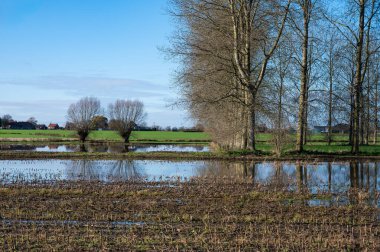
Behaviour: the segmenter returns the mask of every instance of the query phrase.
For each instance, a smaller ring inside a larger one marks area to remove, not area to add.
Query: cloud
[[[118,99],[139,99],[144,102],[148,116],[148,124],[154,122],[157,124],[165,126],[170,124],[176,126],[189,124],[186,111],[173,110],[168,107],[169,101],[175,100],[175,94],[170,90],[168,86],[160,85],[142,80],[136,80],[124,78],[113,78],[98,76],[86,76],[82,77],[74,76],[44,76],[33,79],[26,80],[17,78],[5,80],[0,79],[0,83],[3,87],[3,96],[0,102],[0,113],[8,113],[14,116],[15,119],[24,120],[31,116],[35,116],[39,120],[45,122],[56,121],[61,123],[65,122],[66,110],[70,104],[85,96],[93,96],[99,98],[105,108],[112,102]]]
[[[138,80],[123,78],[116,78],[93,76],[86,76],[82,77],[72,76],[42,76],[37,78],[28,80],[16,79],[0,80],[0,84],[4,84],[18,86],[31,86],[42,89],[60,90],[70,95],[81,96],[91,95],[98,96],[110,96],[121,95],[128,96],[124,98],[135,97],[147,97],[167,95],[170,93],[170,89],[166,86],[158,85],[142,80]]]

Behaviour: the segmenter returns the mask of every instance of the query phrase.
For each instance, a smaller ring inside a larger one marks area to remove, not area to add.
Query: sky
[[[147,115],[147,125],[174,126],[191,126],[193,123],[184,109],[171,106],[178,97],[173,86],[173,74],[177,66],[165,59],[165,55],[157,48],[169,46],[168,39],[173,31],[173,19],[166,13],[168,0],[0,0],[0,115],[9,114],[16,120],[23,121],[33,116],[41,123],[47,124],[53,122],[65,125],[67,108],[82,97],[91,96],[99,98],[104,108],[117,99],[138,99],[144,102]]]

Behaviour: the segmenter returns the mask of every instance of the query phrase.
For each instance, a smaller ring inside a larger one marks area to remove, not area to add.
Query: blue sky
[[[15,119],[21,121],[33,116],[41,123],[57,122],[63,125],[66,121],[66,112],[69,105],[85,96],[94,96],[99,98],[105,108],[115,99],[141,99],[144,103],[148,114],[147,121],[148,125],[157,124],[163,126],[186,126],[193,125],[186,112],[181,109],[168,106],[175,101],[177,96],[171,87],[173,73],[176,67],[173,63],[168,62],[158,48],[167,46],[173,25],[171,17],[166,14],[167,0],[0,0],[0,83],[1,87],[0,104],[0,115],[8,113]]]

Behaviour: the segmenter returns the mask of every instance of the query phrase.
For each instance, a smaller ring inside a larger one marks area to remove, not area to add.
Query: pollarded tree
[[[121,137],[123,137],[126,143],[128,143],[132,131],[136,125],[140,124],[145,120],[146,114],[144,111],[144,106],[143,102],[136,100],[118,100],[113,104],[109,104],[108,111],[110,118],[110,128],[117,131]]]
[[[87,137],[92,129],[92,121],[93,117],[99,115],[101,112],[101,108],[99,99],[92,97],[84,97],[77,102],[73,104],[71,104],[67,112],[67,117],[69,122],[77,132],[81,142],[84,142]]]

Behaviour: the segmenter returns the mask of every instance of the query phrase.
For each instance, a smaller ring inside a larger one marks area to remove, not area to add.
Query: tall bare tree
[[[297,26],[297,21],[293,22],[294,26],[299,34],[302,40],[302,58],[301,62],[300,87],[299,105],[298,118],[297,134],[296,143],[296,150],[301,153],[303,150],[304,141],[306,128],[307,105],[308,87],[309,65],[309,46],[310,24],[311,18],[313,13],[314,7],[316,0],[297,0],[296,2],[298,7],[296,11],[300,12],[302,16],[302,27]]]
[[[246,148],[255,149],[255,134],[256,118],[260,101],[259,93],[267,71],[268,64],[278,46],[284,30],[291,1],[275,0],[268,1],[228,0],[173,0],[174,9],[172,13],[178,19],[181,26],[173,39],[173,45],[169,52],[183,62],[183,67],[177,77],[187,102],[194,116],[204,123],[214,139],[226,146],[233,148]]]

